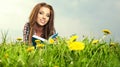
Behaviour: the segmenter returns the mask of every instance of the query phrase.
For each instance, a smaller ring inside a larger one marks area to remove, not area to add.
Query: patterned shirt
[[[28,42],[29,38],[30,29],[30,25],[29,22],[24,25],[23,34],[23,40],[24,42]],[[54,34],[56,33],[55,29],[54,32],[53,30]]]
[[[27,23],[24,25],[23,34],[23,40],[24,42],[28,42],[30,30],[30,26],[29,23]]]

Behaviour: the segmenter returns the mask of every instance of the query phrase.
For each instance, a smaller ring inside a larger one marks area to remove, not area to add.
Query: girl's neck
[[[35,23],[34,28],[35,33],[37,36],[41,36],[43,32],[43,26],[41,26],[37,23]]]

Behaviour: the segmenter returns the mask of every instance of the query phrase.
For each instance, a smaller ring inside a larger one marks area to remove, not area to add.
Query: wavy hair
[[[30,29],[29,38],[28,42],[29,41],[30,44],[32,41],[32,36],[34,33],[34,24],[35,26],[37,16],[40,8],[42,7],[46,7],[50,9],[50,17],[48,22],[44,27],[42,33],[44,34],[40,37],[47,39],[50,37],[48,36],[52,36],[50,35],[54,34],[55,31],[54,26],[54,11],[51,5],[50,5],[46,3],[38,3],[33,9],[29,17]]]

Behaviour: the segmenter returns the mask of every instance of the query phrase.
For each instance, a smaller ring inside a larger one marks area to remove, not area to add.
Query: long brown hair
[[[46,3],[38,3],[33,9],[31,13],[29,18],[30,28],[29,41],[29,43],[31,43],[33,32],[34,34],[34,24],[35,26],[37,16],[40,8],[42,7],[46,7],[50,9],[50,17],[48,22],[44,27],[42,33],[43,33],[42,38],[48,39],[50,35],[51,36],[55,31],[54,26],[54,11],[51,5],[50,5]]]

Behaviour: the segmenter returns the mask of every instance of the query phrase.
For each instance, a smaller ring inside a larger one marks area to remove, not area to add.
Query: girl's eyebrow
[[[40,10],[39,12],[45,12],[41,10]]]
[[[45,12],[41,10],[38,12],[42,12],[45,13]],[[46,13],[46,15],[50,15],[50,13]]]

